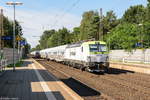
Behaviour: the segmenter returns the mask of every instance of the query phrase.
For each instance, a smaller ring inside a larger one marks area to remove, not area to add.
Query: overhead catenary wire
[[[58,16],[59,18],[56,20],[51,28],[52,28],[57,25],[57,22],[58,24],[60,17],[62,21],[63,17],[67,14],[66,13],[71,11],[80,1],[81,0],[75,0],[77,1],[73,3],[62,15]]]
[[[59,13],[56,13],[53,17],[53,18],[57,18],[59,15]],[[62,12],[65,10],[66,5],[61,8]],[[71,0],[66,0],[65,3],[65,4],[69,2]],[[50,26],[50,24],[45,25],[48,26]],[[43,28],[43,25],[42,26]],[[45,26],[44,25],[44,27],[45,27]]]
[[[66,6],[66,4],[63,8],[62,6],[62,11],[64,11]],[[59,16],[58,12],[54,17],[55,18]],[[69,3],[67,2],[71,0],[66,0],[65,4],[66,3]]]
[[[55,18],[59,17],[59,13],[57,13],[52,17]],[[63,13],[65,10],[66,5],[62,7],[61,10]],[[70,2],[70,0],[66,0],[65,4],[69,2]],[[46,25],[49,26],[49,24]],[[55,20],[55,22],[56,22],[56,21]]]

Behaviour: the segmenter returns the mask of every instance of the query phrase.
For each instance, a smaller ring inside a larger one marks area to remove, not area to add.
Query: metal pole
[[[18,40],[18,50],[19,62],[20,60],[20,43],[19,45],[20,40]],[[17,27],[18,33],[19,39],[20,37],[20,31],[19,27]]]
[[[3,9],[1,7],[0,13],[1,11],[1,15],[0,20],[1,20],[0,25],[0,31],[1,29],[0,38],[0,53],[2,57],[2,55],[3,43],[2,44],[3,40],[2,42],[3,30]]]
[[[19,40],[17,40],[18,44],[18,55],[19,53]],[[19,37],[19,34],[18,35]]]
[[[13,31],[13,71],[15,71],[15,4],[13,5],[14,11],[14,18]]]
[[[9,2],[5,3],[8,5],[12,5],[14,10],[14,17],[13,30],[13,71],[15,71],[15,46],[16,44],[15,41],[16,43],[15,38],[16,40],[15,33],[16,33],[15,30],[15,6],[18,5],[22,5],[24,3],[18,2]]]
[[[20,54],[19,43],[20,40],[18,40],[18,50],[19,62],[20,60]]]
[[[110,33],[109,35],[109,53],[110,51]]]
[[[0,31],[1,29],[0,38],[0,57],[3,55],[1,54],[2,52],[1,53],[2,47],[2,39],[1,41],[2,33],[2,9],[0,11],[1,11],[1,15],[0,19],[1,17],[0,21],[1,19],[0,26]]]
[[[2,11],[2,31],[1,36],[5,35],[4,34],[3,23],[3,8]],[[1,47],[3,51],[4,43],[4,42],[1,38]]]
[[[100,39],[100,36],[103,41],[103,25],[102,25],[102,20],[103,20],[103,12],[102,12],[102,8],[100,8],[100,19],[99,20],[100,20],[100,23],[99,23],[99,39]],[[102,29],[102,30],[101,29]],[[101,30],[101,31],[100,30]]]

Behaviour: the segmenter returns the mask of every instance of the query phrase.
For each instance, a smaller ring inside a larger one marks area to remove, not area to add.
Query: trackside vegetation
[[[3,21],[3,25],[2,30],[3,28],[2,32],[3,32],[2,36],[7,37],[12,37],[12,39],[8,40],[3,40],[2,38],[3,44],[4,42],[3,47],[9,48],[13,48],[13,24],[14,22],[6,17],[6,16],[3,15],[2,17]],[[18,37],[22,38],[20,39],[26,41],[26,40],[23,36],[22,28],[19,22],[16,20],[15,23],[16,27],[15,31],[16,35],[15,33],[16,37],[17,38]],[[27,43],[28,44],[24,45],[25,51],[26,52],[28,53],[30,48],[30,45]],[[16,38],[16,42],[17,45],[18,44],[18,42]],[[15,46],[17,47],[15,48],[18,48],[18,45]]]
[[[23,65],[23,61],[21,61],[23,60],[19,61],[14,65],[17,67],[21,67]],[[11,64],[6,67],[13,67],[13,64]]]
[[[150,48],[150,0],[147,0],[147,6],[139,5],[132,6],[130,7],[126,10],[121,18],[119,18],[116,16],[114,11],[109,11],[104,15],[100,16],[97,11],[88,11],[83,13],[81,23],[79,27],[76,27],[71,31],[64,27],[64,28],[57,30],[51,29],[53,30],[45,30],[43,33],[39,42],[40,44],[36,46],[36,48],[31,49],[34,50],[39,50],[51,47],[59,46],[60,45],[72,43],[83,40],[92,39],[98,40],[102,40],[110,44],[110,48],[114,50],[115,49],[122,49],[129,50],[141,48]]]

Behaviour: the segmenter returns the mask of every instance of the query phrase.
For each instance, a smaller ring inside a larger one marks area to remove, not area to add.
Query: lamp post
[[[140,37],[141,47],[144,48],[143,39],[142,33],[143,27],[142,26],[144,25],[140,23],[140,24],[137,25],[142,28],[142,29],[141,28],[140,33]],[[143,52],[143,61],[145,64],[145,49]]]
[[[109,52],[110,50],[110,32],[107,32],[108,35],[109,33]]]
[[[3,34],[3,9],[4,8],[0,7],[0,22],[1,20],[0,25],[0,31],[1,29],[0,34],[0,56],[2,59],[2,51],[3,47],[2,38],[1,38]]]
[[[12,17],[14,17],[13,30],[13,71],[15,71],[15,57],[14,52],[16,43],[15,42],[15,38],[16,40],[15,36],[15,32],[16,34],[15,29],[15,14],[16,12],[15,11],[16,5],[22,5],[24,3],[18,2],[7,2],[6,5],[10,5],[13,6],[14,12],[14,16]]]

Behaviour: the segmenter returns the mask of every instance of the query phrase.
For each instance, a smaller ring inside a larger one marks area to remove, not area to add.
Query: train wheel
[[[109,72],[109,68],[107,67],[105,67],[104,72],[108,73]]]
[[[80,69],[81,71],[85,71],[85,69],[86,67],[81,66]]]

